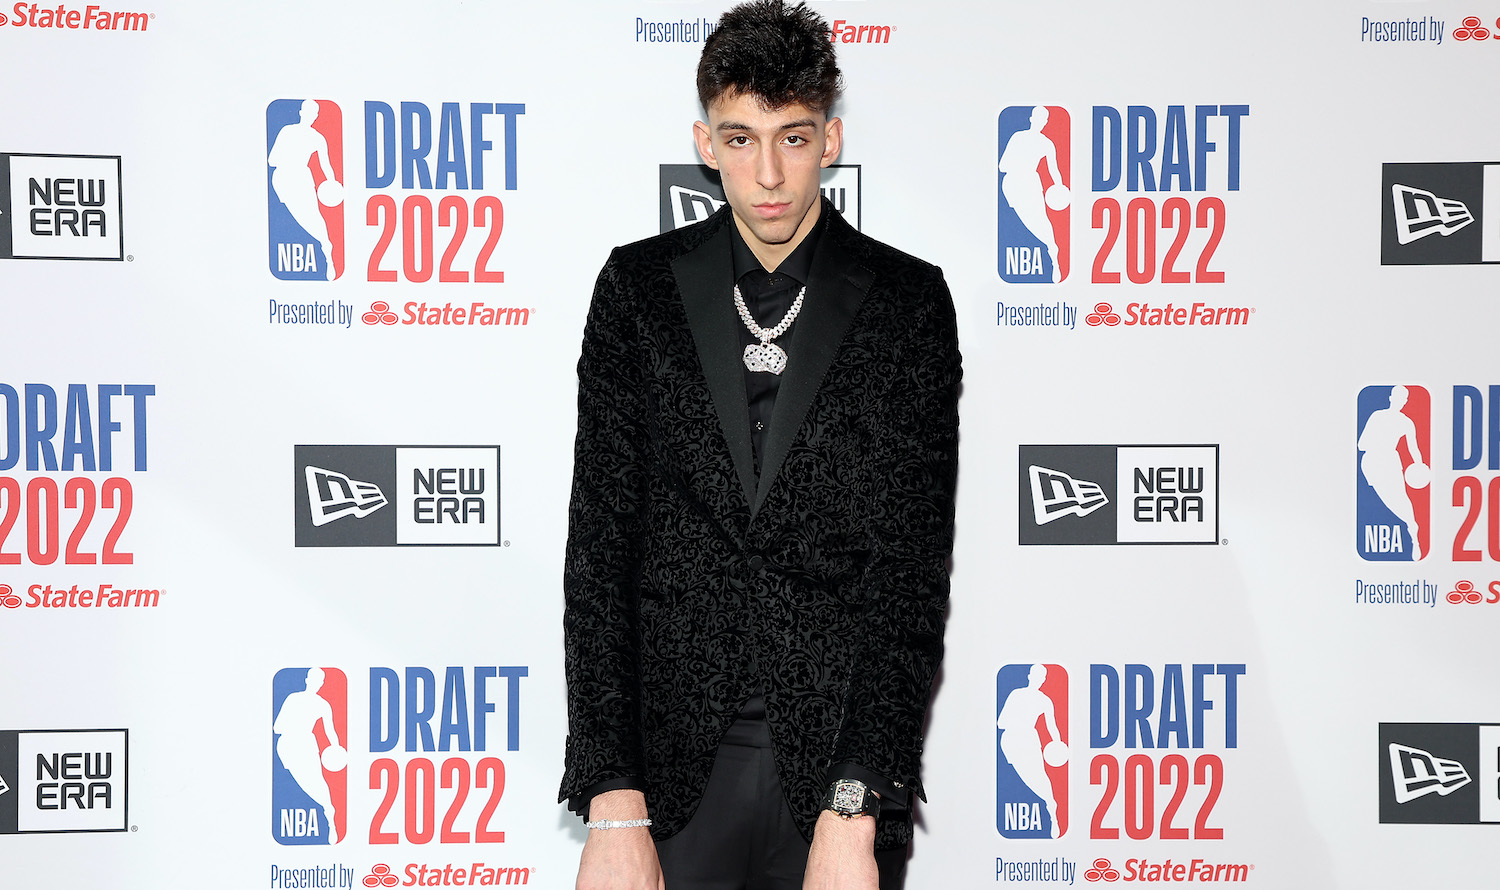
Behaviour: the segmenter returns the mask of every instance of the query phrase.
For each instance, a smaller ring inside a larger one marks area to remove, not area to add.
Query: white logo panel
[[[1117,453],[1117,533],[1119,543],[1215,543],[1218,538],[1218,454],[1216,445],[1198,446],[1119,446]]]
[[[1480,753],[1479,776],[1480,800],[1480,821],[1488,823],[1500,823],[1500,726],[1492,725],[1480,725],[1479,730],[1479,749]]]
[[[88,730],[59,732],[18,732],[18,830],[25,832],[125,830],[126,813],[127,734],[125,730]]]
[[[123,259],[120,204],[120,161],[112,157],[37,156],[19,154],[10,156],[10,175],[12,256],[26,258],[101,259]]]
[[[498,543],[500,520],[499,449],[492,447],[398,447],[396,455],[397,502],[399,506],[396,535],[398,544],[494,545]]]

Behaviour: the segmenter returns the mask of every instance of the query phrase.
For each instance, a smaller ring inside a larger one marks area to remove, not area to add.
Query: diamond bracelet
[[[650,818],[629,820],[611,820],[605,819],[584,823],[585,829],[599,829],[603,830],[621,828],[649,827],[653,824]]]

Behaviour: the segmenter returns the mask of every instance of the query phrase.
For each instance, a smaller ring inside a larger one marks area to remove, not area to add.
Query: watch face
[[[848,781],[835,784],[833,798],[833,809],[838,812],[858,812],[862,810],[865,794],[865,789],[863,785],[857,782]]]

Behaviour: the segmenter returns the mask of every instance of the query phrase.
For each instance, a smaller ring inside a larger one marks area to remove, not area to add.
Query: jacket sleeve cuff
[[[828,784],[844,779],[859,781],[881,796],[881,810],[907,808],[909,801],[909,790],[882,776],[854,764],[846,763],[838,763],[830,767],[827,774]]]
[[[625,776],[601,781],[585,788],[568,798],[568,809],[573,812],[587,819],[589,805],[594,797],[607,791],[629,789],[645,792],[647,788],[644,780],[634,776]]]

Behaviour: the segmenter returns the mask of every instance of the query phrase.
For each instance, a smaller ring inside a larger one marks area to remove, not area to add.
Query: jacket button
[[[765,562],[761,556],[755,555],[748,560],[748,565],[752,570],[759,571],[763,569]]]

